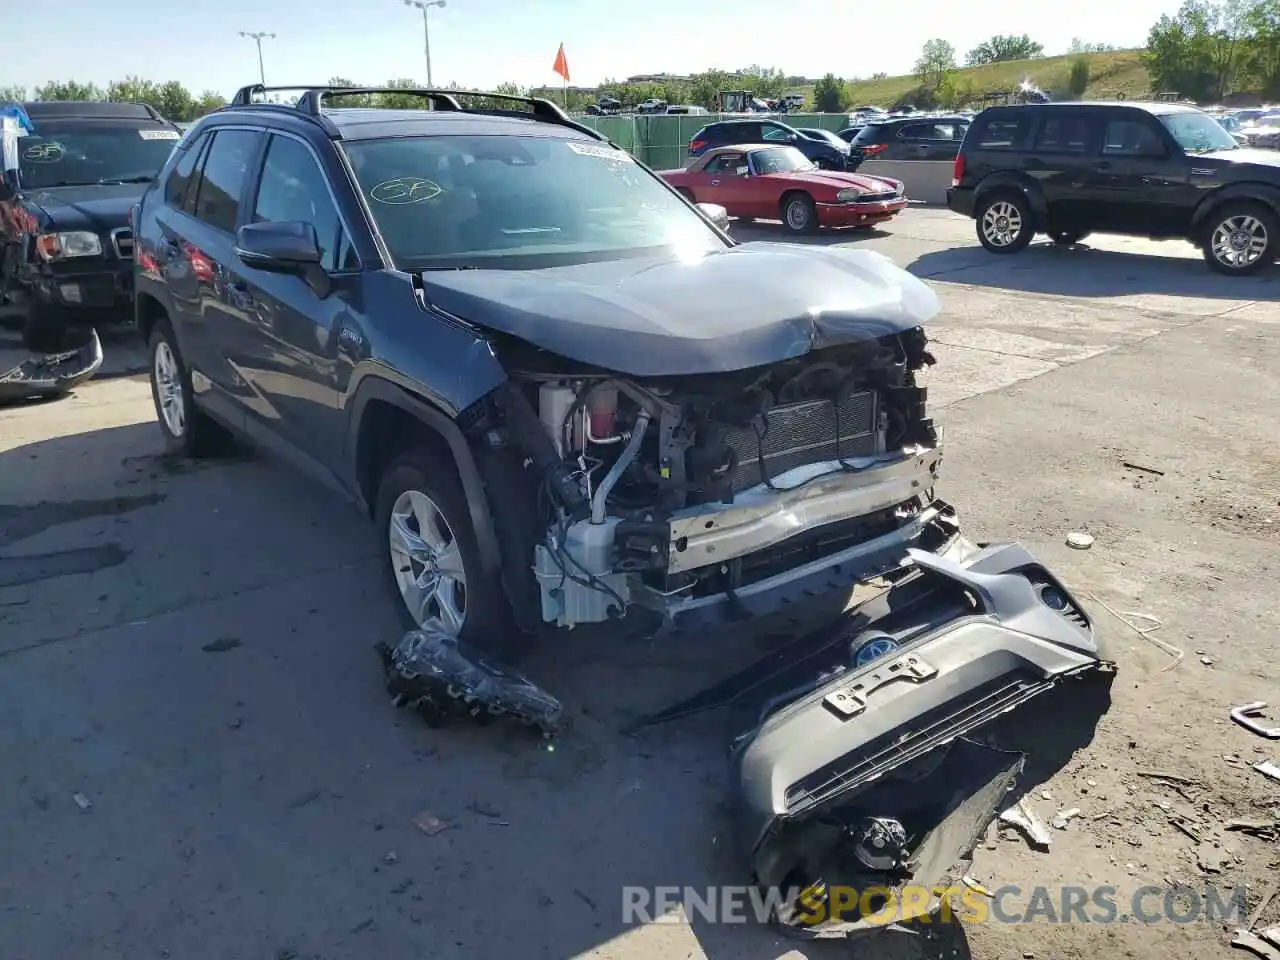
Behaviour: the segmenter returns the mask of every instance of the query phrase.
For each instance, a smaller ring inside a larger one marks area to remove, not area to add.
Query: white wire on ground
[[[1097,603],[1109,613],[1144,639],[1174,658],[1174,661],[1160,671],[1165,672],[1177,666],[1185,657],[1184,651],[1152,635],[1164,625],[1157,617],[1146,613],[1134,611],[1118,611],[1091,592],[1088,597]],[[1148,622],[1151,626],[1141,627],[1129,619],[1130,617]]]

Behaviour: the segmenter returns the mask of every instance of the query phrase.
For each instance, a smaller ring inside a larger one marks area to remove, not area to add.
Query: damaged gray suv
[[[942,453],[915,372],[931,360],[921,327],[939,308],[930,289],[879,254],[765,243],[737,245],[716,222],[718,212],[692,206],[641,164],[543,101],[514,99],[511,110],[464,108],[453,95],[423,91],[423,111],[340,106],[371,91],[308,90],[294,107],[252,102],[261,91],[246,87],[230,106],[196,123],[134,213],[138,323],[150,341],[157,416],[169,446],[196,452],[223,427],[279,450],[367,504],[385,539],[387,577],[408,626],[434,624],[482,648],[504,651],[547,624],[566,628],[624,618],[652,625],[728,620],[770,610],[865,571],[897,564],[907,546],[941,544],[951,529],[932,492]]]
[[[201,454],[230,432],[277,451],[352,498],[375,519],[389,590],[410,632],[385,657],[395,698],[424,710],[434,696],[554,728],[560,703],[499,665],[538,631],[620,621],[657,632],[751,620],[857,584],[880,592],[830,623],[648,723],[725,705],[746,709],[732,751],[737,777],[737,827],[756,883],[784,891],[774,919],[801,935],[842,935],[882,925],[829,903],[834,889],[944,884],[1004,803],[1026,763],[1085,743],[1098,712],[1086,709],[1085,740],[1067,737],[1069,709],[1086,704],[1077,678],[1110,673],[1084,609],[1019,545],[977,546],[961,537],[953,510],[934,496],[942,450],[916,375],[932,361],[922,327],[940,308],[927,286],[877,253],[731,240],[720,210],[692,206],[650,170],[545,100],[426,91],[308,88],[293,105],[253,102],[268,91],[252,86],[192,128],[133,213],[137,322],[150,343],[156,416],[170,451]],[[426,110],[367,107],[381,95],[420,97]]]

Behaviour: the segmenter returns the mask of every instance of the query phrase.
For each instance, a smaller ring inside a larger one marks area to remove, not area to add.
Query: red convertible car
[[[793,146],[726,146],[710,149],[683,169],[660,171],[660,175],[692,202],[720,204],[732,216],[745,220],[779,218],[790,231],[803,234],[821,226],[869,227],[892,218],[909,204],[900,181],[858,173],[820,170]]]

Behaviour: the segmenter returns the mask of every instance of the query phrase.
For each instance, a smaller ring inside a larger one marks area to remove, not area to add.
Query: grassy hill
[[[1150,78],[1141,60],[1141,49],[1112,52],[1068,55],[1030,60],[1009,61],[956,70],[955,78],[961,88],[972,96],[995,91],[1013,91],[1025,78],[1048,92],[1066,92],[1070,62],[1082,56],[1090,62],[1090,82],[1085,94],[1086,98],[1111,99],[1122,93],[1130,99],[1150,94]],[[853,104],[891,105],[919,86],[919,79],[911,75],[852,82],[847,84]]]

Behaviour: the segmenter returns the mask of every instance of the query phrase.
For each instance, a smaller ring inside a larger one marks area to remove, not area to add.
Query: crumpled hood
[[[423,276],[428,302],[471,323],[522,339],[567,358],[631,376],[683,375],[732,371],[772,363],[836,344],[870,340],[920,327],[940,312],[937,297],[925,284],[879,253],[765,242],[743,244],[688,262],[670,254],[537,270],[426,271]]]
[[[140,199],[149,184],[103,184],[40,189],[29,196],[30,200],[42,208],[55,226],[62,229],[91,229],[97,232],[105,232],[128,225],[129,211]]]

